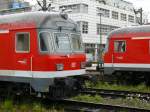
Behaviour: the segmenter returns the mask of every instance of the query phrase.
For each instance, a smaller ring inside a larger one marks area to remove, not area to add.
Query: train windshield
[[[43,31],[45,32],[40,32],[39,35],[39,40],[40,48],[40,52],[46,52],[44,53],[52,52],[53,48],[52,38],[49,32]]]
[[[49,32],[45,31],[43,31],[39,33],[39,42],[40,52],[50,53],[55,52],[60,53],[64,53],[79,52],[83,52],[83,49],[81,41],[80,35],[76,34],[71,34],[71,35],[64,33],[54,33],[54,37],[52,37],[52,36]]]
[[[71,47],[68,34],[60,33],[55,33],[54,35],[56,48],[56,52],[71,52]]]
[[[74,51],[83,51],[82,47],[81,38],[80,40],[80,35],[72,34],[71,37],[71,42],[73,50]]]

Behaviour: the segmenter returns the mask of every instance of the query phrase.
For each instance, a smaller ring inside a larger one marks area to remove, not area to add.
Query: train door
[[[125,60],[126,44],[126,41],[124,40],[115,40],[114,43],[114,48],[112,58],[112,66],[115,67],[122,67],[120,66],[124,64],[123,63]]]
[[[13,64],[13,59],[12,61],[13,55],[12,50],[13,52],[13,50],[11,46],[12,45],[11,42],[12,41],[10,37],[10,31],[8,30],[0,30],[0,66],[1,70],[9,70],[7,69],[12,70]],[[0,71],[0,74],[3,75],[4,75],[4,72]]]
[[[26,71],[26,73],[29,71],[31,71],[31,65],[32,67],[31,62],[31,55],[30,42],[31,38],[30,40],[30,33],[28,32],[18,32],[14,34],[15,36],[14,35],[15,40],[14,38],[15,42],[14,44],[15,46],[15,51],[14,62],[15,70],[20,71]]]

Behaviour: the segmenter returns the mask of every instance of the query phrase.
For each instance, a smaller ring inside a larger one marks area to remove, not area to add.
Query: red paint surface
[[[85,55],[83,52],[82,54],[80,53],[71,54],[68,56],[67,56],[63,54],[41,54],[39,51],[38,44],[38,40],[36,29],[35,29],[36,27],[33,22],[32,24],[25,24],[21,25],[17,24],[5,24],[0,25],[1,30],[2,29],[6,29],[10,30],[9,33],[4,34],[0,34],[0,70],[26,70],[31,71],[29,70],[38,71],[56,71],[56,64],[63,64],[64,66],[64,70],[74,70],[81,69],[81,65],[80,67],[81,62],[85,62]],[[19,32],[29,32],[30,34],[30,52],[28,53],[16,53],[15,48],[15,34]],[[23,61],[21,60],[25,60],[28,62],[25,64],[18,63],[18,61]],[[74,67],[71,66],[72,63],[75,63],[76,66]],[[18,27],[16,29],[16,26],[20,26]]]
[[[150,37],[150,33],[140,33],[136,32],[138,33],[123,34],[117,35],[112,35],[109,42],[109,47],[108,52],[105,53],[104,60],[105,63],[121,63],[142,64],[150,64],[150,39],[141,39],[135,40],[131,38],[133,37],[137,37],[135,38],[142,37]],[[114,41],[116,41],[117,40],[125,40],[126,42],[126,52],[122,53],[118,53],[114,52]],[[119,59],[116,57],[123,57],[123,59]]]

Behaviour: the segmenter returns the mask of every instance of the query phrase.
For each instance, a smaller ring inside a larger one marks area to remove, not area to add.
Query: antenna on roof
[[[47,0],[42,0],[42,4],[39,0],[36,0],[38,4],[38,5],[42,8],[38,10],[42,11],[40,10],[44,11],[48,11],[50,9],[51,5],[51,3],[47,3]],[[52,0],[48,0],[51,1],[52,3]],[[47,4],[48,4],[48,5],[47,6]]]

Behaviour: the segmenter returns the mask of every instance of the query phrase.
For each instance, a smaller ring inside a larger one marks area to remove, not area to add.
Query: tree
[[[50,9],[51,5],[51,3],[47,3],[47,0],[42,0],[42,2],[41,2],[38,0],[36,0],[38,4],[38,5],[42,8],[38,10],[47,11]],[[52,2],[52,0],[48,0],[51,2]]]

